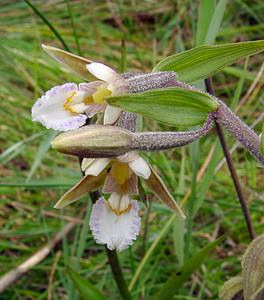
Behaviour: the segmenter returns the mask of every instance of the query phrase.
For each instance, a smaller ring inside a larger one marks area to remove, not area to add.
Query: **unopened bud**
[[[251,243],[243,257],[242,264],[243,286],[243,295],[245,300],[264,300],[264,271],[263,273],[264,267],[264,233],[258,237]]]
[[[59,151],[63,153],[77,156],[82,157],[89,157],[93,158],[100,157],[111,157],[121,155],[129,151],[129,147],[132,140],[133,134],[126,130],[119,127],[110,126],[94,125],[90,125],[82,128],[71,131],[61,134],[52,141],[52,147]]]
[[[243,287],[243,279],[241,276],[237,276],[232,278],[226,282],[224,284],[221,288],[219,292],[219,298],[222,300],[231,300],[235,299],[236,296],[243,293],[242,291]]]

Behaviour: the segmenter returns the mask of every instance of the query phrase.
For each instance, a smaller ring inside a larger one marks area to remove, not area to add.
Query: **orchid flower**
[[[77,200],[86,193],[97,189],[102,186],[102,192],[108,196],[99,198],[93,206],[89,224],[93,235],[97,243],[102,244],[106,244],[109,249],[115,249],[122,251],[131,245],[138,235],[140,228],[139,206],[136,200],[132,200],[133,195],[139,194],[138,187],[138,178],[141,177],[157,196],[167,204],[170,208],[179,213],[184,219],[184,215],[166,188],[162,181],[152,168],[148,165],[146,161],[135,152],[131,152],[120,156],[112,158],[83,159],[82,166],[82,170],[86,175],[58,201],[54,208],[63,208],[69,204]]]
[[[145,160],[140,157],[135,153],[131,153],[117,158],[115,160],[105,159],[97,159],[93,160],[87,159],[83,159],[82,168],[86,175],[98,176],[105,168],[108,168],[108,172],[105,178],[103,193],[111,193],[107,202],[102,196],[93,206],[90,221],[90,227],[93,235],[97,243],[102,244],[106,244],[110,250],[116,249],[121,251],[127,248],[131,245],[138,235],[140,230],[140,226],[139,207],[136,201],[131,199],[131,195],[138,194],[138,180],[137,175],[147,180],[152,172]]]
[[[74,83],[67,83],[54,87],[37,100],[32,109],[32,119],[39,122],[47,128],[49,128],[60,131],[67,131],[79,128],[85,124],[87,119],[92,117],[98,113],[104,112],[104,124],[114,124],[118,119],[121,113],[121,109],[109,105],[104,101],[105,97],[110,96],[119,95],[127,92],[127,85],[124,78],[111,68],[101,63],[92,62],[69,53],[65,54],[64,60],[59,56],[66,52],[52,47],[44,46],[42,47],[53,57],[61,62],[65,63],[65,57],[70,57],[77,60],[75,70],[78,66],[78,61],[83,60],[82,73],[87,72],[87,78],[94,78],[98,79],[89,83],[81,83],[78,85]]]
[[[131,199],[131,196],[138,194],[138,176],[147,180],[151,174],[151,170],[146,161],[134,152],[117,157],[113,159],[108,158],[88,159],[83,159],[82,165],[82,169],[85,173],[85,176],[100,177],[100,174],[104,172],[104,178],[103,193],[110,194],[108,201],[103,197],[97,200],[93,207],[90,220],[90,227],[93,235],[97,243],[102,244],[106,244],[110,250],[116,249],[119,251],[126,249],[135,240],[139,233],[140,227],[139,207],[137,201]],[[57,203],[55,207],[60,207],[63,199]]]

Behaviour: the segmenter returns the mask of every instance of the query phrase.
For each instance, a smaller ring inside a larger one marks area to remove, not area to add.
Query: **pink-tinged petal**
[[[131,201],[131,209],[126,213],[124,213],[118,216],[111,209],[109,205],[104,198],[100,198],[93,206],[89,224],[93,235],[97,243],[102,244],[106,244],[108,249],[113,250],[121,251],[127,249],[136,239],[139,233],[140,229],[140,218],[138,214],[139,208],[137,201]]]
[[[184,219],[186,218],[181,208],[174,199],[172,195],[171,195],[163,181],[152,167],[150,167],[151,169],[151,174],[149,178],[145,181],[146,184],[159,199],[163,201],[166,205],[177,213],[178,213],[180,217]]]
[[[79,85],[79,89],[80,91],[84,91],[85,93],[90,94],[92,95],[97,89],[101,84],[102,86],[102,81],[92,81],[94,82],[86,83],[80,83]]]
[[[138,188],[138,177],[134,174],[132,174],[130,178],[129,178],[127,183],[128,185],[128,189],[127,193],[130,195],[131,195],[135,194],[134,195],[139,193]]]
[[[108,173],[105,179],[104,184],[102,191],[104,193],[111,193],[120,191],[120,186],[111,174],[112,173]]]
[[[115,123],[117,121],[121,114],[122,110],[118,108],[108,105],[107,106],[105,110],[104,117],[104,125],[111,125]]]
[[[117,192],[122,193],[123,190],[124,192],[124,187],[122,190],[122,186],[120,186],[111,174],[112,173],[108,173],[105,179],[103,189],[102,188],[103,193],[112,193]],[[128,195],[134,195],[138,194],[138,177],[134,174],[132,174],[130,178],[127,180],[126,184],[127,184],[125,188]]]
[[[139,157],[128,164],[131,169],[136,175],[141,177],[145,179],[148,179],[151,173],[151,171],[148,165],[144,159],[140,157]]]
[[[101,63],[92,63],[86,65],[87,70],[94,76],[99,79],[108,83],[112,81],[114,77],[119,76],[121,77],[116,71],[109,67]]]
[[[66,100],[70,97],[72,93],[78,91],[78,86],[74,83],[67,83],[60,86],[57,86],[48,91],[40,98],[35,103],[32,108],[32,117],[33,121],[39,122],[47,128],[62,131],[66,131],[76,129],[80,127],[85,124],[87,117],[86,115],[74,115],[70,112],[64,109],[64,104]]]
[[[97,176],[106,168],[110,161],[110,159],[108,158],[97,158],[99,159],[94,159],[94,161],[84,170],[85,174],[86,175],[90,175]]]
[[[104,112],[107,106],[108,105],[102,104],[91,104],[93,105],[89,105],[85,111],[86,115],[90,118],[91,118],[96,114],[103,112]]]

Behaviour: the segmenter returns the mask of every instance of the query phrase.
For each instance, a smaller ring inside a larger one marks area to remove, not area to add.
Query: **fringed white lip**
[[[91,117],[95,114],[100,112],[107,107],[104,105],[90,105],[93,103],[86,103],[88,98],[95,92],[99,82],[93,82],[91,83],[83,84],[78,86],[74,83],[68,83],[55,87],[48,91],[40,98],[36,101],[32,108],[32,119],[39,122],[47,128],[62,131],[67,131],[79,128],[85,124],[87,116]],[[87,110],[88,114],[84,114]]]
[[[102,244],[106,244],[108,249],[113,250],[121,251],[127,249],[136,239],[139,233],[140,229],[140,218],[138,214],[139,209],[137,201],[130,200],[131,206],[130,210],[120,215],[116,215],[112,210],[106,200],[102,197],[96,201],[96,202],[93,206],[89,224],[93,235],[97,243]]]

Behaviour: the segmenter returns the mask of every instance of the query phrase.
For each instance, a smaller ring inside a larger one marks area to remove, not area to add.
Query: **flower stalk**
[[[215,126],[216,126],[216,130],[226,159],[227,165],[229,169],[237,194],[246,223],[248,229],[249,235],[251,240],[252,240],[256,237],[254,230],[250,215],[244,195],[242,189],[233,161],[226,142],[222,128],[216,115]],[[205,80],[206,87],[207,91],[208,92],[214,96],[214,92],[211,78]]]

